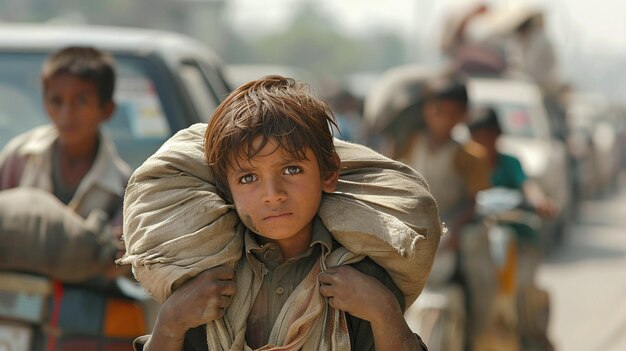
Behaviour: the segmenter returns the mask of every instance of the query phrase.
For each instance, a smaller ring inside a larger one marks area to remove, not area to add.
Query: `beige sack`
[[[111,265],[117,249],[108,222],[108,217],[104,212],[97,210],[93,211],[88,218],[84,219],[56,198],[53,194],[37,188],[19,187],[0,191],[0,271],[19,271],[39,274],[68,283],[78,283],[103,274]]]
[[[204,159],[203,142],[206,124],[197,124],[179,132],[169,140],[134,173],[129,182],[124,201],[124,235],[127,253],[119,263],[132,265],[136,278],[157,301],[163,302],[178,285],[206,269],[224,264],[233,266],[242,254],[243,237],[234,230],[239,221],[232,206],[226,204],[216,193],[212,174]],[[441,233],[441,227],[436,204],[423,178],[409,167],[385,157],[365,147],[336,140],[335,145],[342,162],[339,184],[335,193],[324,196],[319,212],[320,218],[336,240],[350,251],[370,257],[389,272],[393,280],[406,297],[406,307],[410,306],[420,293],[430,271]]]

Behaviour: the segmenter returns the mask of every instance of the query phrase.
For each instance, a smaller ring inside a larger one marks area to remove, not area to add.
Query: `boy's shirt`
[[[273,326],[288,298],[313,267],[324,250],[330,250],[338,245],[317,216],[314,220],[310,250],[297,257],[283,261],[278,245],[271,243],[260,246],[253,233],[247,229],[244,240],[245,260],[252,268],[256,279],[262,279],[263,281],[256,296],[256,301],[253,305],[248,317],[246,335],[247,343],[253,345],[265,345],[268,339]],[[374,350],[374,341],[370,323],[347,314],[346,316],[352,350]],[[396,297],[404,311],[404,296],[384,269],[367,257],[363,261],[350,265],[363,273],[376,278],[389,288]],[[186,334],[184,347],[185,351],[207,350],[206,331],[204,325],[190,330]],[[147,338],[143,337],[137,339],[134,346],[136,350],[141,350]]]
[[[519,160],[514,156],[501,153],[497,153],[497,165],[491,176],[492,185],[498,187],[503,187],[521,190],[524,183],[528,179]]]
[[[251,266],[257,279],[263,280],[249,315],[247,323],[246,338],[247,342],[252,345],[262,346],[266,344],[275,322],[290,296],[316,263],[319,256],[324,252],[331,252],[333,248],[339,246],[333,239],[330,233],[317,216],[313,224],[310,248],[301,255],[284,261],[280,250],[277,244],[269,243],[262,246],[258,244],[253,233],[248,230],[244,240],[244,244],[246,259]],[[352,348],[354,350],[374,350],[373,334],[369,322],[359,319],[346,313],[346,317]],[[376,264],[371,259],[367,258],[351,266],[362,272],[376,278],[393,292],[404,311],[404,296],[384,269]]]
[[[320,221],[316,219],[313,225],[311,243],[309,249],[299,256],[284,260],[279,246],[275,243],[268,243],[264,245],[259,245],[253,233],[247,229],[244,240],[244,247],[246,259],[253,271],[256,279],[263,280],[260,288],[256,295],[256,299],[252,306],[247,322],[246,339],[250,345],[264,346],[270,337],[271,330],[282,308],[286,303],[288,298],[299,284],[311,270],[322,252],[330,252],[333,246],[332,237]]]
[[[35,187],[53,193],[52,168],[52,150],[57,137],[56,129],[50,125],[44,125],[17,136],[8,143],[0,153],[0,190],[18,187]],[[126,185],[131,173],[131,169],[118,155],[114,145],[104,134],[100,132],[100,141],[96,158],[91,168],[82,180],[68,206],[85,219],[93,209],[102,209],[117,221],[121,220],[121,205]]]
[[[428,183],[430,190],[437,202],[441,217],[445,221],[449,221],[465,203],[467,199],[475,195],[479,191],[490,187],[489,168],[486,153],[479,144],[472,141],[463,144],[451,139],[445,144],[440,146],[435,150],[430,149],[428,142],[428,135],[424,133],[418,133],[410,142],[404,154],[400,156],[400,160],[406,163],[422,174]]]

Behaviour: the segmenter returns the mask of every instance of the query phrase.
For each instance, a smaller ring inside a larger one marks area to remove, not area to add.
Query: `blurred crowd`
[[[477,3],[449,12],[439,47],[445,59],[442,65],[435,67],[413,64],[390,69],[376,79],[366,95],[359,96],[345,88],[328,97],[339,124],[338,138],[366,144],[392,158],[401,160],[423,174],[438,203],[441,217],[447,230],[442,240],[429,281],[419,300],[407,312],[406,319],[425,339],[431,350],[554,350],[548,334],[550,294],[536,282],[536,273],[544,255],[548,254],[563,241],[583,199],[607,194],[616,188],[619,174],[624,164],[626,139],[624,108],[596,93],[579,91],[559,76],[559,63],[546,29],[546,18],[542,10],[533,6],[497,7]]]

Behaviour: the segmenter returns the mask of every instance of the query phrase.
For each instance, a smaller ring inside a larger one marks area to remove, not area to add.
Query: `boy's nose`
[[[283,201],[286,199],[287,195],[280,183],[281,182],[275,181],[270,181],[265,181],[265,192],[263,196],[263,201],[266,203],[270,203]]]
[[[59,108],[59,112],[58,116],[60,117],[62,121],[66,122],[71,120],[73,118],[75,111],[73,104],[65,103]]]

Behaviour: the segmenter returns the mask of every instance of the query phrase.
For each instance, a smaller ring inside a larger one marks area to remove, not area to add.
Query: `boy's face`
[[[496,144],[499,134],[496,130],[488,128],[479,128],[471,132],[472,139],[483,146],[490,154],[494,153],[496,150]]]
[[[455,125],[466,120],[465,119],[467,114],[466,109],[463,104],[453,100],[434,100],[426,103],[423,108],[423,112],[424,120],[431,134],[438,139],[446,139],[450,137],[451,132]]]
[[[323,192],[333,192],[337,182],[338,172],[330,172],[325,175],[321,175],[316,156],[311,149],[306,149],[306,160],[298,160],[277,147],[277,143],[271,139],[256,156],[250,160],[237,159],[233,168],[229,168],[227,175],[228,184],[239,217],[248,228],[265,238],[276,242],[283,248],[283,244],[293,246],[305,242],[310,243],[312,221],[318,210]],[[260,138],[256,138],[252,143],[260,143]]]
[[[101,103],[96,84],[81,79],[73,75],[61,73],[49,77],[44,84],[44,103],[47,114],[58,131],[60,143],[67,147],[81,147],[86,144],[91,143],[95,140],[100,124],[111,116],[114,109],[114,102]]]

